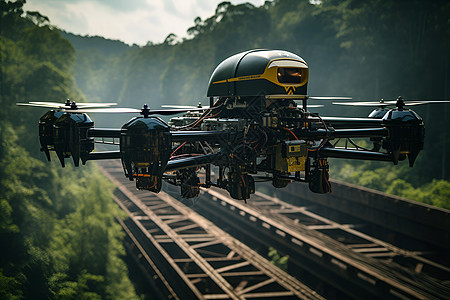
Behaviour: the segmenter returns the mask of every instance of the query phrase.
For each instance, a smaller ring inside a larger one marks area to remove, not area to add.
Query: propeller
[[[150,110],[147,104],[144,104],[143,108],[139,110],[140,109],[126,108],[85,108],[73,110],[73,112],[92,113],[100,112],[101,113],[139,113],[146,117],[150,115],[174,115],[179,113],[183,113],[189,111],[202,111],[206,108],[184,108],[165,110]],[[71,112],[72,110],[65,109],[65,111]],[[213,110],[218,107],[214,107]]]
[[[362,102],[333,102],[331,103],[336,105],[353,106],[359,106],[378,107],[384,107],[388,106],[395,105],[395,100],[394,103],[389,103],[393,101],[390,101],[386,102],[382,100],[378,101],[380,102],[368,101]]]
[[[324,105],[315,105],[307,104],[306,101],[310,99],[315,100],[349,100],[353,99],[351,97],[331,96],[314,96],[300,95],[301,98],[299,99],[292,99],[298,103],[301,102],[303,107],[306,111],[307,108],[315,108],[324,107]]]
[[[63,110],[67,112],[80,113],[130,113],[139,113],[143,110],[131,108],[115,108],[107,107],[103,108],[99,107],[99,108],[88,107],[86,108],[78,108],[74,109],[68,108],[63,108]]]
[[[117,103],[76,103],[77,107],[104,107],[117,105]],[[29,102],[30,104],[43,105],[58,107],[59,107],[63,106],[59,103],[55,102]],[[65,102],[64,107],[69,107],[74,104],[73,103],[72,101],[68,106]]]
[[[200,108],[198,109],[203,109],[205,110],[210,108],[210,106],[204,106],[199,102],[197,106],[189,105],[161,105],[161,107],[171,108],[186,109],[195,109]]]
[[[18,103],[15,105],[24,106],[55,108],[66,112],[73,113],[139,113],[146,117],[150,115],[172,115],[189,111],[203,111],[210,108],[208,107],[187,107],[175,109],[165,110],[150,110],[147,104],[144,104],[143,109],[125,108],[113,108],[108,106],[112,105],[116,105],[116,103],[83,103],[77,104],[76,102],[72,102],[68,101],[62,105],[60,103],[52,102],[40,102]],[[216,109],[216,107],[210,109]]]
[[[406,101],[400,96],[396,99],[398,100],[388,101],[384,101],[382,98],[381,100],[377,102],[373,101],[351,102],[332,102],[332,104],[338,105],[355,106],[378,107],[396,106],[400,109],[404,107],[405,106],[411,106],[427,104],[429,104],[450,103],[450,100],[410,100]]]
[[[324,96],[309,96],[308,99],[319,100],[350,100],[353,98],[351,97],[346,97]]]
[[[16,103],[16,105],[22,106],[43,107],[49,108],[64,109],[70,109],[75,110],[79,108],[86,108],[86,107],[90,108],[99,107],[107,107],[117,105],[117,103],[77,103],[74,101],[70,101],[68,98],[63,104],[56,102],[41,102],[31,101],[27,103]]]
[[[324,107],[324,105],[309,105],[306,107],[311,108],[317,108]]]

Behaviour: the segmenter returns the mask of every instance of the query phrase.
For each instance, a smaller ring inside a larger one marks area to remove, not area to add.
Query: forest
[[[111,200],[114,187],[91,165],[86,168],[76,169],[70,166],[64,170],[54,162],[46,164],[39,150],[37,122],[45,110],[28,110],[16,107],[15,103],[26,100],[62,99],[71,97],[83,100],[82,92],[77,88],[73,73],[76,52],[70,42],[63,38],[59,32],[44,23],[47,19],[38,13],[23,13],[21,1],[13,2],[0,1],[0,106],[0,143],[0,299],[137,299],[134,288],[129,279],[127,267],[123,260],[125,253],[122,244],[123,233],[120,226],[115,221],[114,216],[120,216],[121,212]]]
[[[150,41],[144,46],[130,45],[97,37],[82,37],[64,32],[52,25],[50,20],[38,12],[24,12],[23,1],[0,1],[0,191],[0,299],[133,299],[138,297],[128,277],[127,268],[123,260],[122,233],[114,218],[121,213],[111,200],[113,187],[96,169],[94,163],[80,169],[69,165],[64,170],[54,161],[47,163],[38,146],[37,120],[46,111],[18,108],[15,102],[34,101],[60,101],[68,98],[80,101],[117,101],[123,106],[140,108],[146,102],[154,109],[163,104],[187,104],[206,103],[206,89],[210,75],[219,62],[235,53],[254,48],[284,49],[300,55],[308,62],[310,70],[309,94],[315,96],[351,96],[357,100],[395,99],[400,94],[406,99],[449,99],[450,3],[445,0],[428,1],[422,0],[341,0],[273,0],[259,7],[248,4],[220,3],[207,19],[196,18],[183,39],[170,33],[163,43],[155,44]],[[412,170],[405,162],[396,167],[389,163],[331,160],[331,177],[362,185],[445,208],[450,209],[449,134],[448,107],[439,104],[416,108],[427,124],[425,147]],[[342,108],[325,101],[325,107],[317,110],[322,116],[366,116],[371,110]],[[97,127],[121,126],[130,116],[111,121],[99,115],[94,117]]]

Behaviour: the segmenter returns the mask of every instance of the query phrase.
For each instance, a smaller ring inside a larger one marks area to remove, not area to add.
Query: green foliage
[[[113,216],[121,213],[111,200],[113,187],[92,165],[82,170],[69,167],[62,169],[54,163],[49,164],[42,162],[43,156],[38,150],[37,121],[44,111],[25,110],[21,107],[16,107],[15,103],[33,100],[60,101],[70,96],[82,101],[83,96],[76,86],[73,76],[74,50],[70,43],[61,37],[60,33],[48,25],[45,17],[36,12],[23,16],[23,1],[10,2],[0,0],[0,106],[0,189],[0,299],[7,299],[68,299],[132,299],[136,297],[127,275],[127,268],[121,258],[125,253],[121,243],[122,231]]]
[[[407,172],[411,172],[410,168],[405,163],[399,166],[387,165],[377,162],[366,162],[356,165],[334,159],[330,162],[334,167],[331,171],[331,177],[341,180],[381,191],[413,200],[436,206],[441,208],[450,209],[450,181],[445,180],[433,179],[431,182],[414,184],[402,178],[408,177],[403,175]]]
[[[95,293],[104,298],[133,298],[133,292],[129,280],[126,276],[126,268],[123,261],[118,258],[125,254],[121,242],[122,236],[121,227],[115,221],[113,216],[119,216],[121,213],[118,207],[111,201],[113,186],[99,173],[92,166],[64,174],[64,180],[71,183],[63,197],[65,202],[74,203],[73,208],[76,210],[66,214],[64,218],[57,221],[49,249],[52,259],[52,264],[57,274],[64,274],[68,275],[62,279],[58,275],[54,281],[53,293],[58,296],[61,292],[67,293],[73,289],[77,290],[75,298],[81,297],[86,285],[86,280],[94,282],[87,286],[95,286]],[[91,288],[86,291],[93,291]]]
[[[67,280],[67,275],[63,273],[58,273],[54,274],[50,280],[50,288],[52,292],[52,297],[55,299],[98,299],[102,299],[101,295],[95,291],[98,286],[102,286],[104,282],[103,276],[89,274],[83,271],[74,281]]]
[[[438,180],[436,179],[429,183],[417,188],[415,188],[410,184],[401,179],[396,179],[392,184],[392,185],[388,187],[387,192],[393,194],[401,196],[406,198],[415,200],[432,205],[436,206],[441,208],[450,209],[450,182],[443,180]]]
[[[280,255],[276,249],[272,247],[269,247],[269,250],[268,255],[271,260],[271,263],[278,267],[279,268],[284,271],[288,271],[288,267],[289,255],[281,256]]]
[[[0,298],[3,299],[13,300],[17,299],[21,299],[23,295],[20,288],[21,287],[21,283],[18,278],[14,277],[9,277],[4,275],[1,269],[0,270]]]

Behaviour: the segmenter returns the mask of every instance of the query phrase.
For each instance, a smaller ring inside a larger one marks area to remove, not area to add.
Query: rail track
[[[289,255],[289,273],[308,285],[327,298],[356,298],[445,299],[450,295],[450,275],[446,247],[428,235],[408,233],[408,221],[399,221],[398,211],[384,204],[384,210],[378,211],[378,222],[370,220],[375,209],[366,198],[347,200],[346,196],[354,199],[355,195],[345,196],[338,193],[336,198],[326,196],[318,199],[298,189],[301,184],[293,184],[291,188],[278,190],[275,197],[258,192],[245,204],[230,198],[224,191],[212,189],[203,190],[199,198],[192,202],[191,208],[213,220],[214,224],[221,226],[253,248],[259,250],[261,256],[266,255],[268,246],[273,246],[283,254]],[[187,240],[187,245],[203,251],[203,244],[207,246],[217,245],[217,239],[202,232],[198,237],[190,236],[182,230],[198,230],[197,225],[183,223],[167,217],[157,220],[158,215],[141,215],[127,209],[123,197],[122,188],[117,195],[119,203],[132,217],[128,225],[123,222],[123,228],[132,227],[134,232],[149,230],[153,245],[159,242],[166,247],[177,242],[169,242],[168,234],[155,231],[165,222],[179,226],[174,229],[194,240]],[[433,229],[436,221],[448,220],[448,211],[440,210],[407,202],[409,211],[414,211],[417,217],[422,216],[429,221],[419,221],[422,232],[440,232],[440,241],[445,240],[449,236],[445,229],[446,223]],[[180,192],[167,185],[165,193],[157,194],[137,192],[142,202],[153,210],[168,210],[161,202],[170,199],[171,205],[184,207],[179,212],[184,216],[194,212],[170,196]],[[193,257],[172,258],[172,268],[198,264]],[[116,180],[123,180],[122,169],[116,165],[103,168]],[[405,205],[403,199],[394,199],[390,204],[398,209]],[[149,257],[162,255],[168,249],[156,247]],[[400,226],[399,230],[392,230],[389,223],[382,220],[391,218]],[[126,194],[134,190],[134,182],[125,182]],[[250,277],[251,273],[234,274],[237,281]],[[347,206],[362,206],[364,203],[367,207],[352,214],[352,208]],[[216,288],[214,297],[231,297],[225,292],[219,292]],[[210,274],[202,273],[203,285]],[[192,274],[179,281],[192,281]],[[375,202],[386,195],[379,195],[371,200]],[[191,297],[204,297],[202,291]],[[289,297],[307,297],[297,294],[289,294]],[[224,259],[224,253],[212,260]],[[308,297],[319,295],[311,291]],[[334,208],[326,202],[334,201]],[[155,273],[154,278],[165,278]],[[170,290],[166,282],[166,295]],[[199,249],[193,243],[201,244]],[[225,233],[214,232],[220,236]],[[234,289],[240,284],[234,283]],[[155,219],[162,223],[155,224]]]
[[[328,195],[319,195],[313,196],[306,191],[306,185],[292,185],[286,189],[277,191],[277,196],[296,206],[310,206],[309,211],[314,215],[325,217],[325,226],[310,227],[327,235],[334,236],[341,242],[369,257],[373,257],[383,261],[396,262],[414,273],[421,273],[440,280],[449,280],[450,262],[450,212],[446,210],[406,199],[359,187],[345,183],[336,181],[332,184],[337,188],[332,197]],[[363,246],[366,242],[368,247]]]
[[[134,182],[124,181],[121,167],[116,163],[101,163],[102,168],[106,176],[119,187],[114,194],[115,202],[128,214],[129,220],[118,220],[126,232],[129,250],[137,254],[138,259],[150,273],[149,280],[157,288],[160,298],[184,299],[323,299],[320,295],[285,272],[276,267],[260,255],[178,201],[163,191],[158,194],[134,190]]]
[[[449,292],[449,269],[445,266],[421,256],[423,252],[405,250],[360,231],[358,227],[364,228],[364,223],[339,223],[314,212],[315,206],[296,206],[258,192],[245,204],[230,198],[220,190],[207,190],[196,204],[198,208],[207,211],[220,225],[234,228],[234,232],[247,241],[254,239],[261,248],[271,245],[290,256],[290,273],[302,279],[313,276],[317,277],[316,283],[312,282],[313,288],[317,288],[317,281],[326,283],[338,291],[322,292],[328,298],[341,298],[343,294],[347,297],[362,299],[375,298],[433,299],[448,298]],[[424,264],[432,266],[433,273],[439,273],[438,278],[420,271],[425,270]],[[440,272],[434,272],[436,268]]]

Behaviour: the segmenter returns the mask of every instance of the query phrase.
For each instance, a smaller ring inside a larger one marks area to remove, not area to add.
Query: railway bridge
[[[113,197],[129,218],[118,220],[126,233],[125,246],[139,267],[157,299],[398,299],[445,299],[450,297],[450,224],[449,211],[339,182],[333,182],[334,190],[332,194],[320,195],[310,193],[306,185],[292,184],[284,189],[273,190],[270,186],[261,185],[261,190],[252,195],[247,204],[230,198],[222,189],[203,189],[197,199],[179,199],[178,187],[166,186],[160,194],[136,190],[133,183],[124,178],[122,168],[118,162],[106,161],[99,164],[106,176],[118,186]],[[274,247],[281,256],[289,256],[287,270],[283,271],[270,262],[269,247]]]

